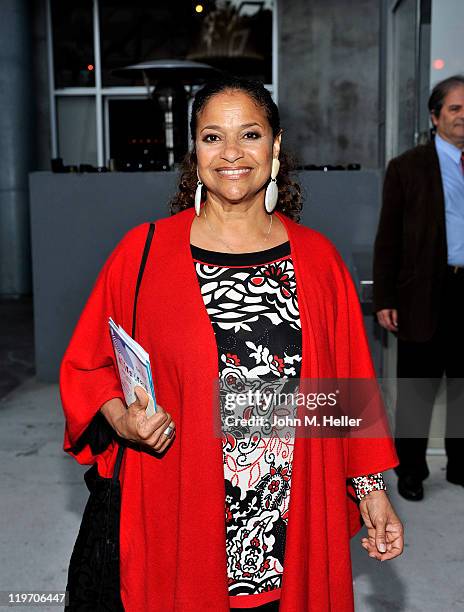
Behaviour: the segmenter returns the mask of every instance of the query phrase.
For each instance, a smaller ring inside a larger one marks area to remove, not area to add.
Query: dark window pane
[[[150,0],[134,0],[130,4],[125,0],[100,0],[101,53],[102,57],[102,81],[104,86],[143,85],[143,80],[128,80],[116,77],[111,74],[111,70],[150,59],[180,59],[185,57],[188,51],[191,34],[189,28],[196,25],[192,21],[193,10],[191,2],[175,0],[167,2],[154,2]]]
[[[155,2],[151,0],[133,0],[130,4],[125,0],[100,0],[100,19],[103,86],[124,85],[142,85],[144,80],[126,80],[111,74],[112,70],[143,61],[165,59],[187,59],[204,62],[240,75],[257,78],[267,83],[272,83],[272,1],[254,2],[207,0],[203,2],[192,2],[185,0],[171,0],[167,2]],[[203,7],[202,13],[196,12],[196,4]]]
[[[188,57],[193,60],[207,63],[223,70],[236,74],[259,80],[272,84],[272,2],[244,2],[240,0],[228,2],[216,2],[216,8],[205,14],[199,36],[194,39]]]
[[[110,147],[110,157],[114,159],[118,169],[124,169],[129,162],[136,165],[141,164],[140,168],[144,170],[160,169],[168,163],[167,132],[165,109],[159,97],[155,96],[150,99],[139,99],[131,100],[109,99],[108,103]],[[172,128],[173,155],[175,162],[180,162],[187,151],[188,143],[186,98],[179,92],[172,91],[173,97],[172,112],[175,118]]]
[[[52,14],[53,46],[55,77],[55,88],[95,86],[95,79],[93,41],[93,5],[92,0],[75,0],[71,2],[60,0],[51,0]]]
[[[109,157],[115,160],[118,169],[124,169],[126,163],[131,162],[143,163],[143,170],[158,169],[158,162],[167,163],[167,154],[165,144],[164,119],[162,111],[154,100],[149,99],[143,100],[139,99],[133,100],[110,100],[108,101],[110,148]],[[156,162],[155,168],[150,167]]]

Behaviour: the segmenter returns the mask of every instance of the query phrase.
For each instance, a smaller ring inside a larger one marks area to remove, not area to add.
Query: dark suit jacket
[[[430,339],[436,328],[443,297],[443,292],[447,263],[447,252],[444,195],[438,157],[433,142],[414,148],[391,160],[386,171],[383,193],[383,204],[375,243],[374,262],[374,311],[393,307],[398,309],[398,336],[404,340],[422,342]]]

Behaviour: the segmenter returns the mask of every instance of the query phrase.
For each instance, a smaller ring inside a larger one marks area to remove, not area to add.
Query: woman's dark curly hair
[[[207,103],[213,96],[226,91],[241,91],[250,96],[256,104],[264,110],[272,130],[273,136],[277,136],[281,130],[279,112],[269,92],[261,83],[244,79],[239,77],[225,75],[205,85],[195,96],[192,107],[192,113],[190,123],[190,132],[192,140],[195,141],[198,117]],[[302,206],[301,190],[299,185],[291,179],[290,175],[294,167],[281,147],[279,158],[281,164],[277,181],[279,194],[276,209],[282,212],[295,221],[299,223]],[[197,182],[197,163],[195,146],[184,159],[177,193],[170,203],[170,211],[172,215],[194,206],[194,199]]]

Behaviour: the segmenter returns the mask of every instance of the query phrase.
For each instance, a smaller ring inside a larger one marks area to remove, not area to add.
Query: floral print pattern
[[[294,270],[287,245],[287,254],[276,260],[269,259],[269,263],[235,267],[224,261],[222,265],[212,265],[208,262],[194,261],[204,302],[216,335],[220,373],[220,394],[256,391],[275,393],[288,391],[289,379],[299,377],[301,361],[301,328],[298,309]],[[280,588],[282,576],[291,481],[291,472],[294,438],[276,430],[251,432],[247,427],[230,428],[223,438],[224,473],[226,490],[225,513],[229,592],[231,596],[251,596]],[[242,417],[266,416],[266,406],[254,402],[243,408]],[[221,401],[221,411],[225,414],[225,402]]]

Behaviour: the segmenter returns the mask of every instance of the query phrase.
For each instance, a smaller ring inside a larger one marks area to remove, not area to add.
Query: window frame
[[[59,149],[57,115],[57,97],[62,96],[91,96],[95,97],[97,157],[97,166],[104,166],[109,154],[109,139],[108,98],[139,98],[147,96],[147,88],[143,86],[121,86],[102,87],[100,37],[99,0],[93,0],[93,31],[94,53],[95,87],[78,87],[56,88],[54,75],[53,38],[51,0],[46,0],[47,40],[47,47],[49,82],[50,121],[50,133],[52,158],[59,158]],[[278,0],[272,0],[272,83],[264,85],[270,92],[277,105],[278,102],[278,10]],[[154,90],[153,86],[150,91]]]

